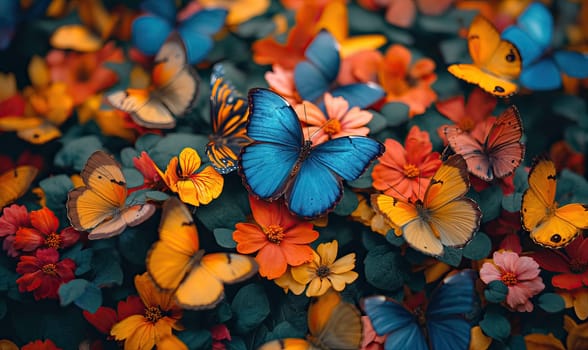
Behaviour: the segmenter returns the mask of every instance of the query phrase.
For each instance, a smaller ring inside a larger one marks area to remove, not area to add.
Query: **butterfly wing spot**
[[[495,85],[493,92],[502,93],[506,92],[504,91],[506,90],[502,87],[497,85],[496,87]]]
[[[507,62],[515,62],[516,60],[516,56],[513,50],[511,49],[507,55],[506,54],[506,58],[505,56]]]
[[[556,233],[557,234],[553,234],[550,238],[551,241],[555,243],[559,243],[563,240],[562,239],[561,235],[560,235]]]

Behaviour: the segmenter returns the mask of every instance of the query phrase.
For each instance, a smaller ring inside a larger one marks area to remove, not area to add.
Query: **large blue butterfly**
[[[588,56],[578,52],[562,50],[553,51],[552,44],[554,29],[553,17],[547,8],[542,3],[531,3],[517,19],[517,24],[510,26],[503,31],[502,38],[512,42],[517,48],[521,56],[523,67],[519,80],[522,86],[534,90],[550,90],[559,88],[562,83],[561,72],[575,78],[588,78]]]
[[[184,43],[189,63],[194,64],[200,62],[212,48],[214,43],[212,36],[220,30],[224,24],[227,13],[226,9],[217,8],[201,10],[176,25],[176,8],[173,0],[145,0],[142,4],[142,8],[149,13],[134,20],[132,26],[132,44],[145,54],[150,55],[155,55],[174,29],[178,32]]]
[[[256,88],[249,91],[250,115],[246,133],[254,142],[243,148],[240,157],[240,172],[249,191],[256,196],[265,199],[274,200],[284,195],[286,204],[292,213],[305,218],[313,218],[323,215],[334,207],[342,195],[342,179],[350,181],[358,178],[369,164],[373,160],[384,152],[384,146],[379,142],[364,136],[352,136],[338,138],[313,146],[311,141],[304,138],[299,120],[294,110],[283,97],[267,89]]]
[[[403,305],[394,300],[381,296],[374,296],[363,299],[362,306],[365,312],[370,319],[376,333],[380,335],[388,335],[385,345],[385,350],[403,349],[424,350],[468,349],[470,341],[470,334],[471,326],[463,315],[473,312],[475,271],[471,270],[464,270],[456,274],[446,278],[442,283],[433,293],[424,313],[425,326],[423,330],[418,322],[423,319],[406,309]]]
[[[297,91],[302,99],[313,102],[317,101],[325,92],[329,92],[334,96],[341,96],[345,98],[351,107],[356,106],[363,108],[367,107],[376,102],[384,96],[385,92],[381,87],[373,83],[359,83],[335,87],[333,86],[339,72],[340,62],[339,45],[333,35],[326,30],[322,30],[316,36],[306,50],[305,53],[306,60],[298,63],[295,68],[294,75],[294,79]]]

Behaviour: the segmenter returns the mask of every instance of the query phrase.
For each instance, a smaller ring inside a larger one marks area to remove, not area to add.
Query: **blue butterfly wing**
[[[250,113],[247,128],[247,136],[254,142],[243,148],[240,158],[240,172],[244,179],[249,190],[254,194],[265,199],[276,199],[282,195],[290,178],[290,174],[299,158],[303,142],[303,136],[296,113],[285,99],[270,90],[258,88],[249,90],[249,99]]]
[[[544,48],[539,45],[524,31],[517,26],[513,25],[505,29],[501,35],[503,39],[508,41],[515,45],[518,50],[520,54],[523,65],[524,68],[530,65],[540,58],[543,53]]]
[[[363,309],[370,320],[374,329],[378,335],[388,335],[385,345],[386,350],[402,349],[404,348],[408,349],[427,350],[426,342],[415,318],[415,316],[399,303],[383,296],[371,296],[363,299],[362,305]]]
[[[349,104],[350,108],[356,106],[363,109],[370,106],[385,96],[385,92],[381,86],[373,83],[359,83],[342,86],[335,89],[330,93],[334,96],[342,96]]]
[[[472,312],[474,303],[475,292],[474,287],[476,275],[473,270],[465,270],[446,278],[436,291],[432,295],[426,312],[427,326],[429,335],[429,339],[433,349],[439,350],[452,349],[468,349],[470,338],[471,325],[465,319],[463,315]]]
[[[308,47],[305,52],[306,61],[301,62],[296,65],[294,73],[294,78],[297,89],[301,97],[305,100],[314,101],[320,97],[328,90],[330,86],[335,80],[339,72],[340,59],[339,52],[339,45],[333,36],[327,30],[321,30],[316,36]]]
[[[570,76],[576,78],[588,78],[588,55],[579,52],[560,50],[562,51],[557,51],[553,54],[553,58],[561,71]]]
[[[141,8],[145,11],[163,18],[170,23],[175,23],[176,17],[176,8],[174,0],[144,0],[141,4]]]
[[[155,55],[159,50],[172,31],[173,29],[170,23],[164,19],[164,18],[152,15],[145,15],[137,18],[133,21],[131,39],[134,46],[146,55]]]
[[[212,36],[220,30],[224,24],[227,13],[227,9],[204,9],[194,14],[182,22],[177,29],[185,45],[188,61],[192,64],[198,63],[209,53],[213,46],[214,42]]]
[[[457,318],[449,318],[451,319],[434,320],[436,321],[429,320],[427,324],[428,336],[433,350],[468,350],[471,336],[471,326],[465,319]]]
[[[521,85],[529,89],[536,90],[551,90],[559,88],[562,84],[561,73],[558,67],[553,59],[549,57],[546,57],[528,66],[524,67],[519,78]]]

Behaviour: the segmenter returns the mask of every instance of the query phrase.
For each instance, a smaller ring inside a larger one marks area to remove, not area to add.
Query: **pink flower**
[[[363,338],[361,348],[361,350],[383,350],[385,341],[387,336],[380,336],[376,333],[368,316],[362,316],[361,319],[363,326]]]
[[[8,256],[17,257],[19,253],[14,245],[16,232],[21,228],[26,227],[30,227],[31,225],[29,215],[26,206],[14,204],[3,209],[3,214],[0,218],[0,237],[4,238],[3,249],[6,251]]]
[[[76,243],[80,239],[80,234],[72,227],[68,227],[58,232],[59,224],[59,220],[49,208],[43,207],[42,209],[30,212],[30,222],[33,227],[22,227],[17,230],[14,243],[15,248],[26,252],[30,252],[42,247],[47,247],[57,249],[61,249],[69,247]]]
[[[369,123],[373,117],[370,112],[362,110],[358,107],[349,108],[349,103],[342,97],[333,97],[330,93],[325,93],[324,98],[326,112],[326,116],[317,105],[307,101],[294,107],[300,122],[308,124],[308,126],[303,128],[305,135],[305,139],[312,139],[314,146],[333,138],[355,135],[366,136],[370,130],[365,125]]]
[[[228,328],[223,324],[217,324],[210,329],[211,334],[213,339],[212,350],[226,350],[226,345],[224,341],[231,341],[231,336]]]
[[[480,271],[480,277],[483,282],[487,284],[496,280],[502,281],[508,288],[508,293],[506,299],[508,306],[517,311],[522,312],[531,312],[533,309],[533,304],[528,300],[532,297],[542,291],[545,287],[539,274],[540,272],[539,266],[532,257],[519,257],[518,253],[507,251],[496,251],[493,255],[493,262],[488,262],[484,263]]]
[[[441,165],[441,161],[438,152],[432,152],[432,146],[428,132],[419,130],[418,126],[413,126],[410,130],[406,138],[404,148],[398,141],[388,138],[385,142],[386,151],[380,159],[378,164],[374,167],[372,174],[374,188],[379,190],[390,196],[402,196],[408,199],[412,198],[414,193],[417,198],[423,196],[425,189],[429,186],[430,179]]]
[[[274,91],[279,94],[286,99],[289,103],[293,105],[301,101],[296,88],[294,78],[294,71],[286,69],[279,65],[275,64],[272,67],[272,71],[265,72],[265,78],[270,88]]]

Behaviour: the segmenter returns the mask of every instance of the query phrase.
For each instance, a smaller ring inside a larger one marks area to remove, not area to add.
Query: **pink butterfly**
[[[469,172],[474,175],[485,181],[491,181],[495,178],[500,179],[510,175],[519,165],[524,157],[525,147],[520,141],[523,131],[522,122],[517,109],[515,106],[510,106],[497,118],[485,137],[484,143],[480,144],[473,136],[454,125],[445,127],[444,132],[450,146],[454,152],[463,156],[466,161]]]

